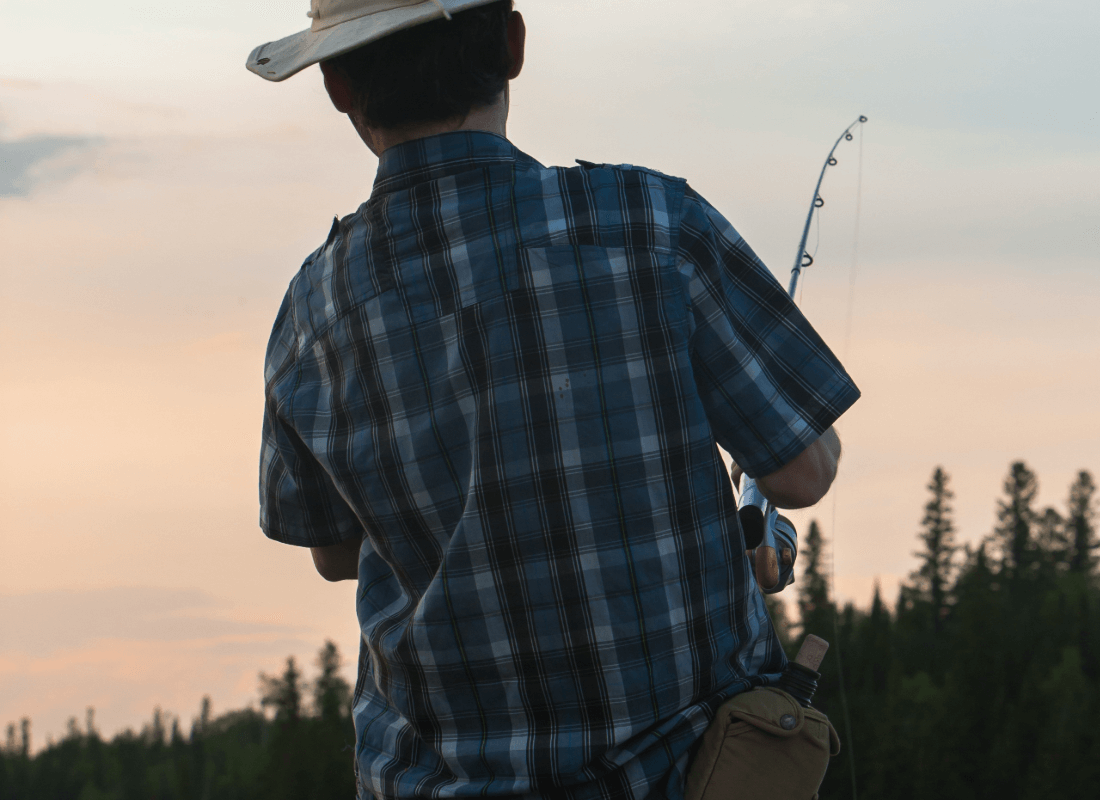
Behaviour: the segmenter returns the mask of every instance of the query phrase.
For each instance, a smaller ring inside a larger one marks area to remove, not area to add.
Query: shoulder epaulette
[[[340,223],[339,216],[334,216],[334,218],[324,246],[327,246],[332,243],[340,231]]]
[[[668,175],[657,170],[640,166],[629,164],[599,164],[579,159],[575,159],[577,164],[586,169],[597,169],[595,168],[637,171],[647,173],[663,179],[678,181],[683,179]]]

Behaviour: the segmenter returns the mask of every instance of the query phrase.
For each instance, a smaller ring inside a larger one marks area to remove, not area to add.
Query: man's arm
[[[826,432],[796,457],[778,470],[757,479],[756,484],[763,495],[776,507],[791,509],[805,508],[814,505],[824,497],[835,479],[841,448],[840,439],[831,426]],[[739,485],[742,469],[734,463],[731,473],[735,485]]]
[[[358,536],[326,547],[311,547],[310,550],[317,572],[327,581],[357,580],[358,576],[358,563],[362,537]]]

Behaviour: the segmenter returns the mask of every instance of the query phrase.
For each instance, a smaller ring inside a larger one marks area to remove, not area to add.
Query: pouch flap
[[[723,710],[731,718],[739,719],[771,734],[782,737],[794,736],[799,733],[803,726],[804,718],[803,708],[791,695],[774,687],[759,687],[751,691],[739,694],[723,705]]]

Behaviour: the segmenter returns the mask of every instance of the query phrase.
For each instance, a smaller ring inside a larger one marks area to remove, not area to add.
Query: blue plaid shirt
[[[785,663],[743,551],[731,488],[716,443],[755,477],[778,469],[816,439],[858,396],[858,390],[785,292],[727,221],[681,180],[627,165],[547,168],[493,134],[460,132],[405,143],[383,153],[371,198],[356,213],[335,222],[328,238],[292,279],[267,348],[260,523],[268,537],[291,544],[320,547],[363,535],[356,610],[363,635],[354,707],[360,792],[384,798],[530,795],[577,798],[681,798],[689,750],[725,698],[773,678]]]

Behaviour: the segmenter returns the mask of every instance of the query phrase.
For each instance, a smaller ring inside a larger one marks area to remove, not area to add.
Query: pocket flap
[[[758,687],[751,691],[739,694],[723,705],[723,710],[732,719],[741,720],[773,735],[784,737],[794,736],[801,731],[804,721],[804,710],[792,696],[781,690],[774,687]]]

